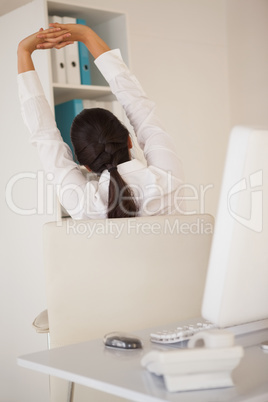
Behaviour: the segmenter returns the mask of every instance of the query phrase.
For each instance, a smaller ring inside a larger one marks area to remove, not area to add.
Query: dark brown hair
[[[108,200],[108,218],[132,217],[137,215],[138,209],[134,196],[130,188],[122,178],[117,169],[117,165],[129,161],[128,139],[129,133],[125,126],[110,111],[99,108],[93,108],[91,109],[85,109],[74,118],[71,129],[71,139],[77,160],[82,165],[88,166],[94,172],[100,174],[107,168],[110,173],[110,178]]]

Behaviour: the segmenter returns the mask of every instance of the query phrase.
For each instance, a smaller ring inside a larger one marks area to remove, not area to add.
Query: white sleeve
[[[124,108],[136,134],[138,142],[144,153],[148,166],[154,166],[166,171],[170,172],[177,177],[182,177],[182,171],[181,162],[176,153],[174,144],[172,139],[161,126],[161,124],[155,113],[155,103],[149,100],[136,77],[131,73],[123,61],[119,49],[115,49],[104,53],[95,60],[96,65],[109,84],[112,91],[118,100]]]
[[[58,129],[52,112],[43,91],[43,89],[36,71],[32,70],[18,75],[18,87],[21,106],[21,110],[24,121],[30,132],[30,142],[37,147],[38,153],[45,172],[53,174],[53,181],[57,186],[58,194],[62,193],[64,188],[64,204],[60,196],[60,201],[67,210],[74,208],[74,204],[85,202],[77,199],[77,194],[82,194],[87,182],[78,165],[74,162],[71,151],[68,145],[64,142]]]

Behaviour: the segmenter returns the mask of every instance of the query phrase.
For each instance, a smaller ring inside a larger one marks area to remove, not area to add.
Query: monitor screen
[[[202,316],[220,327],[232,326],[268,318],[268,165],[268,130],[238,126],[233,129],[230,136],[219,202],[214,231],[202,308]]]

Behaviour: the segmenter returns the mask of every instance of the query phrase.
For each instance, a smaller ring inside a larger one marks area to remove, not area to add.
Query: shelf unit
[[[47,16],[57,15],[61,17],[66,16],[85,19],[87,24],[107,43],[110,48],[120,48],[124,60],[128,65],[128,50],[127,29],[126,14],[102,9],[93,8],[89,5],[83,5],[75,3],[69,3],[59,0],[56,1],[46,0]],[[53,103],[58,104],[73,99],[93,99],[112,100],[113,96],[105,80],[95,66],[93,58],[90,55],[90,64],[92,85],[80,85],[60,84],[51,82],[51,86],[53,90]],[[51,71],[50,76],[52,77]]]
[[[126,64],[129,65],[128,42],[127,17],[126,13],[98,8],[90,6],[90,0],[85,4],[77,3],[76,0],[33,0],[14,12],[12,17],[16,23],[17,28],[21,33],[21,37],[30,35],[33,32],[37,32],[42,26],[45,30],[49,25],[49,16],[57,15],[61,17],[66,16],[85,19],[87,25],[91,27],[108,45],[112,49],[119,48]],[[101,101],[105,101],[116,100],[105,80],[100,73],[94,63],[93,57],[90,61],[92,85],[76,85],[53,83],[52,74],[51,51],[42,51],[34,52],[33,57],[34,64],[42,85],[46,97],[53,111],[55,105],[73,99],[95,99]],[[57,206],[53,215],[54,219],[59,220],[66,214],[57,199],[55,205]],[[135,139],[133,140],[135,156],[139,153]],[[89,174],[83,168],[85,175]],[[128,127],[131,133],[132,128]],[[49,217],[51,220],[51,213]]]

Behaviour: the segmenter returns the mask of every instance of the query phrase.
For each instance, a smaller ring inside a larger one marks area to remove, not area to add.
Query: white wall
[[[204,204],[199,200],[189,203],[189,209],[215,214],[229,130],[233,123],[267,123],[267,112],[265,108],[267,89],[267,50],[263,44],[267,34],[267,27],[264,23],[267,14],[267,0],[112,0],[79,0],[84,4],[127,12],[129,25],[129,40],[132,69],[140,80],[149,96],[156,101],[163,124],[174,137],[185,168],[186,181],[196,187],[196,196],[201,197],[202,186],[211,186],[203,196]],[[42,258],[42,224],[52,218],[46,215],[20,216],[11,211],[2,197],[1,204],[2,265],[0,298],[1,318],[1,371],[0,402],[45,402],[47,398],[47,380],[45,376],[16,367],[16,356],[47,348],[45,336],[36,334],[31,327],[32,319],[46,307]],[[41,167],[34,149],[27,143],[27,131],[22,122],[20,115],[16,84],[16,47],[20,39],[38,28],[43,22],[38,4],[34,2],[0,18],[1,54],[1,88],[0,103],[1,117],[0,122],[2,146],[1,163],[1,178],[3,189],[15,174],[22,172],[37,172]],[[29,179],[19,182],[14,189],[14,199],[21,207],[30,208],[36,203],[36,182]],[[251,15],[255,15],[253,32],[248,36],[249,19]],[[25,20],[23,31],[18,31],[15,26]],[[255,62],[250,61],[253,50]],[[243,78],[238,65],[243,67]],[[195,195],[191,189],[188,195]],[[42,67],[47,68],[45,60]]]
[[[24,216],[14,213],[5,202],[4,190],[12,178],[19,174],[25,173],[35,175],[41,168],[35,149],[28,144],[28,133],[20,114],[16,83],[17,69],[16,54],[18,42],[24,37],[39,29],[39,25],[43,24],[41,6],[37,3],[30,4],[0,18],[1,45],[1,85],[0,105],[1,117],[0,122],[1,144],[1,185],[3,192],[1,199],[1,269],[0,292],[1,349],[0,382],[0,402],[26,402],[37,401],[44,402],[48,400],[48,379],[40,374],[18,367],[16,363],[16,356],[47,348],[46,335],[37,335],[30,325],[37,314],[46,308],[42,254],[42,225],[52,218],[43,214],[39,215]],[[37,183],[35,179],[19,179],[14,186],[12,194],[14,203],[20,208],[31,209],[37,206]],[[46,66],[44,56],[40,61],[45,70]],[[23,29],[16,29],[24,19]],[[46,71],[39,70],[45,80]],[[34,15],[29,14],[29,10],[33,10]]]
[[[186,182],[191,184],[193,188],[186,193],[192,197],[198,197],[198,201],[189,201],[189,210],[215,214],[219,188],[219,179],[222,173],[222,169],[229,130],[228,79],[226,39],[225,0],[169,0],[165,1],[143,0],[127,1],[91,0],[90,5],[97,7],[105,7],[128,12],[131,63],[132,69],[139,79],[149,96],[156,101],[159,114],[165,127],[175,138],[178,150],[185,168]],[[204,196],[202,198],[202,188],[210,186]],[[82,0],[81,3],[88,3],[88,0]]]
[[[185,179],[192,187],[185,193],[191,197],[198,197],[197,201],[188,201],[188,211],[215,213],[218,194],[218,179],[221,175],[227,134],[229,130],[228,113],[228,86],[225,21],[225,1],[203,1],[187,0],[183,1],[156,2],[154,7],[147,1],[139,20],[139,24],[135,24],[138,17],[131,9],[129,13],[131,30],[132,64],[135,72],[144,86],[149,96],[155,100],[158,106],[159,114],[165,127],[175,138],[178,152],[183,162],[185,170]]]
[[[231,125],[241,124],[250,125],[268,126],[268,114],[267,110],[268,100],[268,26],[268,0],[227,0],[227,7],[228,35],[228,50],[229,66],[230,88],[230,117]]]

